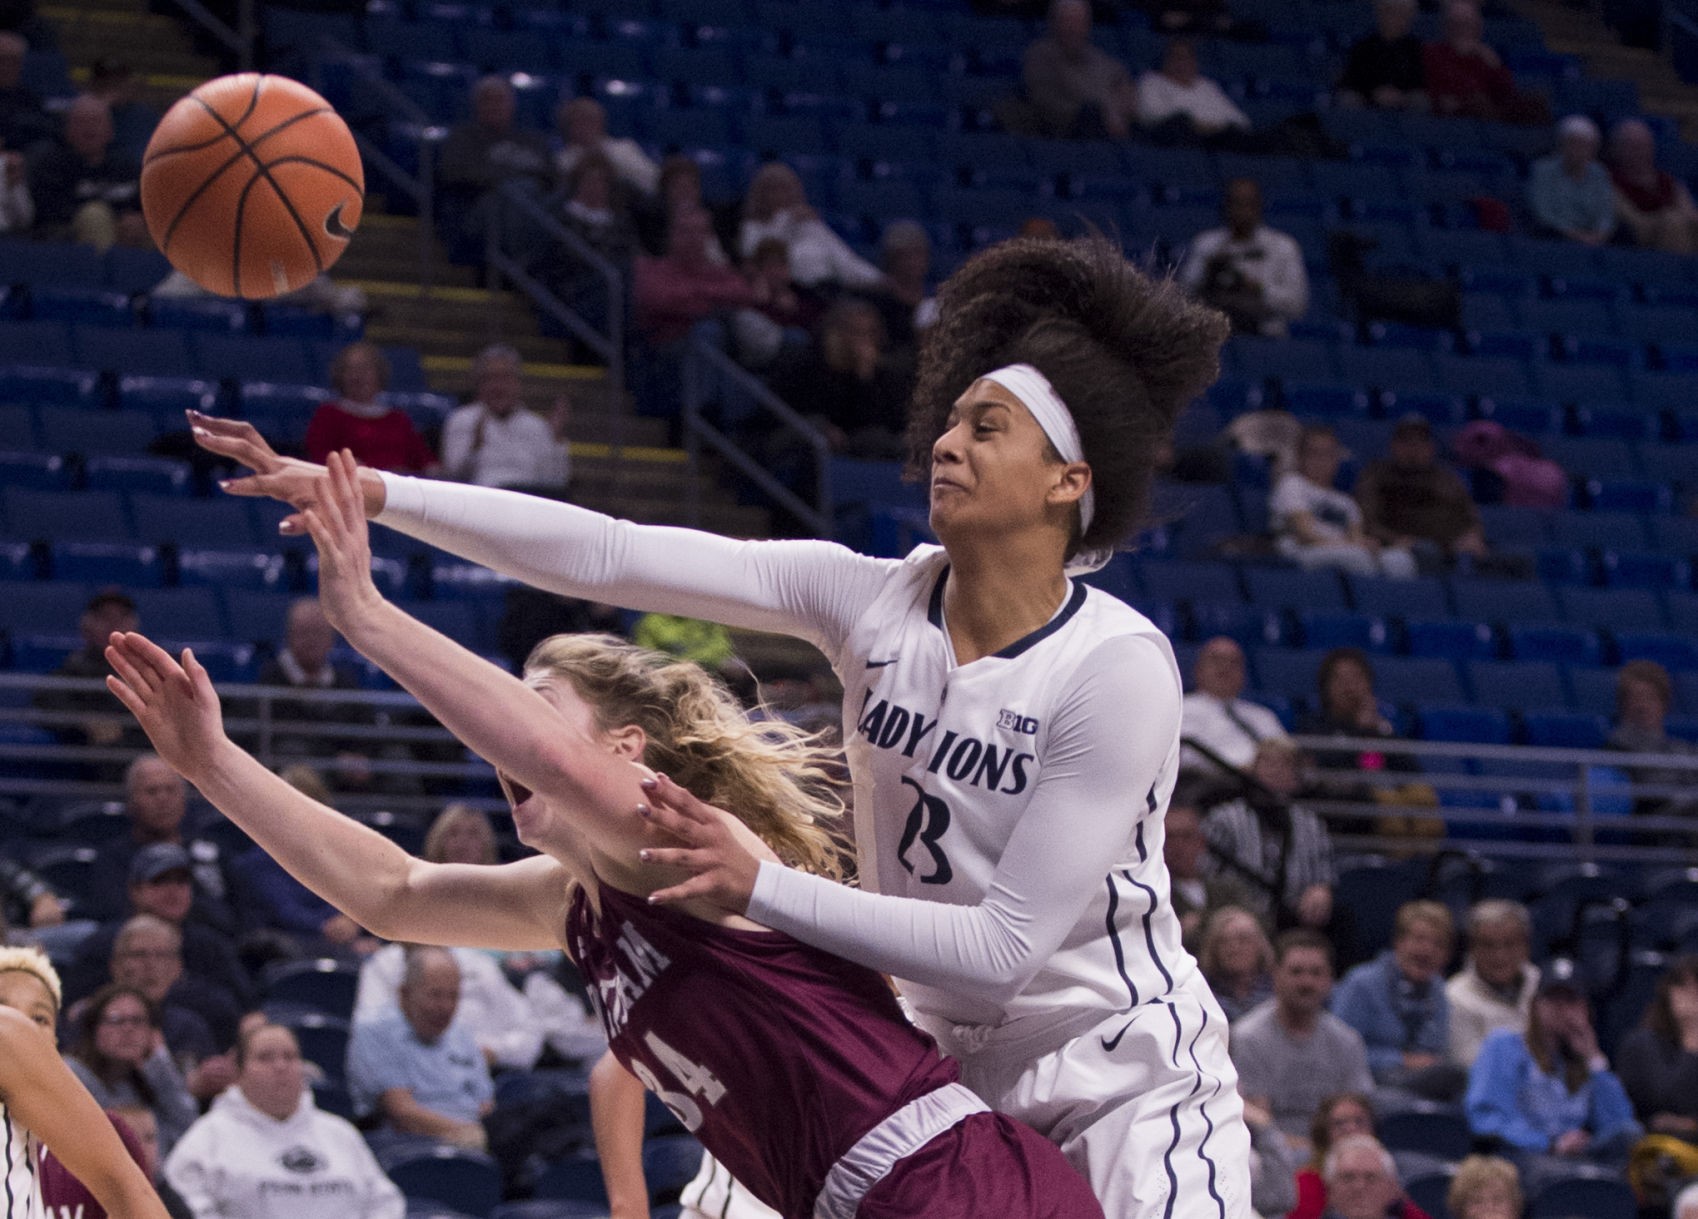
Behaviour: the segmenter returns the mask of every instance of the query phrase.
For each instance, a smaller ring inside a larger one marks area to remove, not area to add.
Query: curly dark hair
[[[1224,314],[1190,300],[1172,280],[1148,277],[1128,263],[1117,246],[1099,235],[1071,240],[1016,238],[977,255],[949,278],[938,291],[938,320],[924,336],[907,436],[910,474],[923,477],[931,465],[931,451],[956,400],[982,375],[1009,364],[1030,363],[1049,380],[1074,416],[1095,493],[1095,515],[1089,530],[1069,549],[1113,549],[1144,523],[1155,462],[1181,410],[1218,375],[1220,349],[1230,330]]]

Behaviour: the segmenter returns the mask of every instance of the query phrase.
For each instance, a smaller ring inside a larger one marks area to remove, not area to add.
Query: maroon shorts
[[[865,1194],[856,1213],[858,1219],[984,1219],[1102,1219],[1103,1212],[1088,1183],[1053,1144],[1022,1123],[1001,1114],[983,1112],[971,1114],[902,1159]]]

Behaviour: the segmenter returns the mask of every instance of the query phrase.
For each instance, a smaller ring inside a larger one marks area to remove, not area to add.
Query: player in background
[[[909,430],[910,466],[929,476],[931,525],[942,543],[887,562],[818,541],[742,542],[684,530],[634,526],[574,507],[483,489],[364,472],[365,509],[380,522],[552,592],[800,636],[824,651],[845,687],[844,734],[854,782],[859,891],[777,865],[731,822],[656,812],[693,839],[679,860],[702,874],[671,894],[705,898],[896,978],[922,1025],[962,1064],[963,1080],[991,1104],[1038,1127],[1085,1172],[1111,1215],[1167,1217],[1180,1197],[1189,1215],[1239,1219],[1249,1213],[1248,1138],[1226,1045],[1226,1020],[1181,942],[1162,856],[1162,815],[1177,772],[1181,682],[1169,643],[1143,614],[1070,578],[1099,565],[1143,523],[1153,471],[1177,415],[1216,374],[1226,319],[1132,268],[1106,240],[1007,242],[972,259],[939,290],[939,321],[925,333]],[[320,472],[276,456],[247,424],[192,416],[198,442],[257,471],[227,489],[312,505]]]
[[[305,523],[318,549],[321,602],[331,623],[467,745],[497,766],[520,839],[542,854],[504,866],[429,864],[293,788],[228,739],[209,677],[186,650],[180,663],[138,634],[112,636],[109,687],[137,717],[159,754],[305,885],[384,939],[518,951],[567,947],[594,995],[613,1050],[741,1180],[789,1219],[962,1219],[992,1213],[1016,1219],[1089,1219],[1102,1213],[1085,1181],[1041,1135],[989,1108],[956,1080],[956,1066],[906,1020],[882,977],[704,902],[658,907],[645,898],[682,874],[638,858],[661,837],[637,808],[652,765],[665,766],[715,795],[797,865],[835,871],[836,849],[824,823],[842,810],[826,787],[832,753],[787,724],[750,722],[726,690],[698,666],[603,636],[552,636],[532,652],[523,682],[385,602],[372,581],[370,550],[352,454],[335,453]]]
[[[45,955],[33,948],[0,947],[0,1156],[0,1219],[44,1219],[48,1214],[40,1192],[40,1158],[43,1145],[52,1147],[54,1156],[93,1193],[108,1213],[130,1219],[168,1219],[165,1208],[97,1103],[62,1061],[54,1041],[62,994],[59,977]]]

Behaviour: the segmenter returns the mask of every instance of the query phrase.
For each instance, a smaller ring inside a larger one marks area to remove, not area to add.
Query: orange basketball
[[[205,289],[221,295],[261,300],[301,288],[334,264],[346,247],[362,215],[364,175],[356,144],[348,126],[320,95],[298,82],[281,76],[246,73],[213,79],[176,102],[160,122],[145,151],[140,181],[142,207],[152,238],[174,266]]]

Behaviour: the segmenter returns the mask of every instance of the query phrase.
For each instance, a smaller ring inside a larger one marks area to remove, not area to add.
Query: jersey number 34
[[[631,1069],[648,1090],[654,1093],[688,1131],[694,1133],[702,1124],[703,1114],[694,1097],[699,1097],[709,1106],[716,1104],[725,1094],[725,1086],[706,1068],[685,1057],[650,1030],[644,1036],[645,1044],[682,1091],[672,1090],[662,1086],[654,1071],[644,1062],[633,1055]]]

